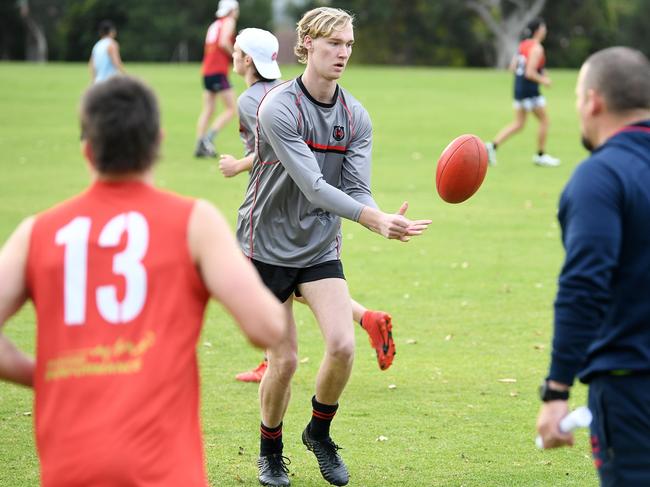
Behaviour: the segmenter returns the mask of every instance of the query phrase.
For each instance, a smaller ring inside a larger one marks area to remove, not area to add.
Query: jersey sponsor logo
[[[76,349],[63,352],[60,356],[48,360],[46,364],[45,381],[51,381],[88,376],[123,375],[139,373],[142,369],[145,356],[155,343],[156,333],[148,329],[140,339],[131,340],[120,337],[115,342],[107,344],[99,344],[86,348]]]
[[[337,125],[333,127],[333,138],[338,141],[341,141],[345,136],[345,131],[343,126]]]

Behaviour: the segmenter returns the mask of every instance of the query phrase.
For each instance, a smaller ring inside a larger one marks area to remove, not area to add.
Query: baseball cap
[[[270,32],[256,28],[247,28],[242,30],[236,38],[236,42],[242,51],[251,57],[258,72],[261,76],[267,79],[277,79],[281,77],[280,69],[277,63],[277,57],[279,46],[277,38]]]
[[[223,17],[229,14],[234,9],[239,7],[239,4],[237,0],[220,0],[216,12],[216,17]]]

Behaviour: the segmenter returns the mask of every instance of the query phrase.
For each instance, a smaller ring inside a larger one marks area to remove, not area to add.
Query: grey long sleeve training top
[[[357,222],[364,206],[377,207],[370,190],[372,127],[368,113],[359,102],[346,91],[337,86],[332,104],[321,103],[311,97],[298,77],[276,87],[265,96],[258,110],[255,158],[244,202],[239,209],[237,236],[243,251],[251,258],[270,264],[291,267],[306,267],[339,258],[340,252],[340,216]]]

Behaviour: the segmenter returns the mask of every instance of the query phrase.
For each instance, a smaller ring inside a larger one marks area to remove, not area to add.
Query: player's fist
[[[220,158],[219,164],[219,168],[222,174],[226,177],[231,177],[235,176],[240,172],[238,166],[238,160],[231,155],[227,154],[222,154]]]

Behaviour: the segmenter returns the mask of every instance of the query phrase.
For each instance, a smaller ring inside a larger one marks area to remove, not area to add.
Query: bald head
[[[599,92],[604,99],[610,112],[620,114],[635,110],[650,110],[650,61],[639,51],[625,47],[612,47],[597,52],[590,56],[583,65],[584,76],[583,83],[584,92],[591,89]]]

